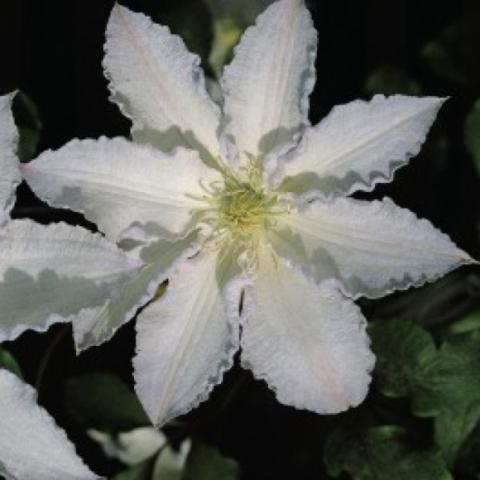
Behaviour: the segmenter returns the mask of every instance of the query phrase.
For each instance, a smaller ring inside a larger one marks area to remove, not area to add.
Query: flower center
[[[220,229],[226,228],[233,234],[243,236],[250,236],[256,232],[265,222],[269,212],[275,201],[274,197],[256,190],[249,183],[241,183],[227,188],[217,194],[215,199],[217,203],[219,224]]]
[[[198,208],[197,221],[209,227],[205,230],[206,236],[203,246],[216,250],[227,244],[232,243],[246,247],[246,251],[252,252],[256,250],[256,246],[262,237],[262,233],[276,222],[278,216],[288,213],[288,205],[280,200],[278,192],[266,192],[263,187],[261,170],[253,160],[249,165],[239,172],[234,173],[227,167],[222,165],[223,182],[215,182],[208,185],[200,184],[207,194],[201,198],[208,206]]]

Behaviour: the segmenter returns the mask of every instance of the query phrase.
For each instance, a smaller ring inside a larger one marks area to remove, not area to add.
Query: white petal
[[[153,424],[159,426],[172,418],[187,412],[206,399],[213,387],[221,381],[224,372],[231,367],[238,344],[239,327],[238,322],[241,284],[237,277],[233,278],[237,273],[235,262],[217,265],[217,254],[204,252],[178,266],[169,279],[169,285],[166,292],[160,299],[146,307],[139,316],[137,322],[137,355],[134,360],[136,391]]]
[[[116,293],[121,286],[140,270],[141,263],[132,259],[98,234],[93,234],[79,227],[73,227],[62,223],[43,226],[29,220],[17,220],[9,223],[0,235],[0,341],[13,340],[26,330],[45,331],[52,323],[70,321],[74,315],[88,316],[92,309],[103,305],[108,298]]]
[[[264,379],[275,392],[279,401],[285,404],[323,414],[341,412],[362,402],[367,394],[374,358],[369,349],[369,341],[366,331],[366,322],[358,307],[339,292],[334,282],[326,282],[320,287],[303,275],[299,270],[289,269],[270,252],[266,251],[260,258],[258,276],[251,287],[247,287],[245,295],[245,320],[243,324],[241,341],[242,351],[242,363],[253,371],[257,378]]]
[[[18,133],[13,118],[11,107],[14,95],[10,94],[4,96],[0,96],[0,225],[9,219],[9,213],[15,202],[15,194],[17,185],[21,182],[21,177],[16,156],[18,137]]]
[[[180,233],[191,221],[191,209],[199,206],[200,202],[187,195],[201,196],[205,194],[200,184],[201,179],[208,183],[220,179],[219,173],[202,163],[196,152],[179,149],[171,156],[149,147],[137,145],[122,138],[108,139],[103,137],[98,140],[74,140],[58,150],[45,152],[32,162],[23,166],[24,178],[39,197],[54,206],[68,208],[82,212],[90,220],[96,223],[107,236],[115,240],[134,222],[143,224],[153,222],[171,233]]]
[[[418,154],[438,111],[445,99],[430,97],[419,98],[396,95],[387,98],[382,95],[377,95],[369,102],[359,100],[335,107],[326,118],[317,125],[307,130],[296,152],[292,153],[285,163],[284,168],[285,181],[281,188],[299,193],[309,192],[310,196],[320,194],[325,196],[346,195],[358,190],[371,191],[377,183],[390,182],[396,169],[407,164],[410,158]]]
[[[51,416],[36,403],[36,392],[32,387],[24,383],[14,375],[7,371],[2,369],[0,375],[0,473],[8,480],[83,480],[98,479],[76,454],[74,445],[68,439],[64,431],[57,426]]]
[[[189,53],[180,37],[171,34],[167,27],[155,24],[146,16],[116,4],[113,8],[106,32],[106,37],[104,66],[106,75],[109,79],[112,98],[120,107],[123,113],[133,121],[133,137],[137,140],[148,140],[161,150],[169,151],[176,146],[184,146],[199,150],[206,150],[201,158],[218,155],[218,144],[216,132],[219,124],[219,110],[207,93],[199,56]]]
[[[388,198],[378,201],[369,202],[340,197],[330,202],[317,201],[307,206],[303,212],[291,214],[284,219],[284,229],[280,225],[277,233],[272,235],[271,240],[278,253],[292,261],[301,263],[302,249],[305,253],[303,263],[319,281],[329,278],[339,278],[345,289],[345,293],[355,297],[362,295],[370,297],[379,297],[398,289],[405,289],[411,286],[418,286],[428,281],[433,281],[461,265],[474,262],[467,254],[455,246],[448,236],[436,229],[425,219],[418,219],[411,211],[398,207]]]
[[[256,25],[247,29],[235,51],[234,61],[225,69],[222,84],[225,95],[226,134],[235,141],[244,162],[249,154],[257,159],[275,149],[286,149],[295,144],[302,129],[308,124],[308,98],[313,88],[315,77],[314,65],[316,53],[317,37],[311,17],[302,0],[280,0],[267,8],[265,12],[258,17]]]
[[[139,308],[145,305],[155,296],[158,286],[167,279],[172,269],[180,261],[195,252],[195,248],[192,244],[196,234],[192,234],[176,241],[160,240],[144,249],[145,261],[148,263],[137,276],[125,284],[117,295],[110,300],[87,319],[81,318],[73,318],[73,333],[77,352],[81,351],[109,340],[120,327],[134,317]]]

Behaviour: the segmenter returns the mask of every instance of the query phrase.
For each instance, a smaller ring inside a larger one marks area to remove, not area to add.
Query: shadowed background
[[[369,97],[375,92],[420,94],[452,97],[444,106],[422,153],[397,174],[394,182],[361,197],[390,196],[399,204],[432,221],[475,258],[480,257],[479,226],[480,204],[479,173],[465,143],[465,122],[480,94],[480,12],[477,1],[436,2],[406,1],[313,1],[309,3],[319,35],[317,66],[317,84],[311,98],[311,119],[314,124],[336,104]],[[108,100],[107,83],[102,74],[104,31],[113,0],[3,0],[0,9],[0,94],[19,88],[36,105],[42,126],[37,152],[59,147],[72,138],[129,135],[129,123]],[[368,421],[397,423],[406,427],[416,448],[428,448],[431,442],[432,428],[430,421],[411,417],[406,401],[382,398],[374,388],[359,411],[332,417],[323,417],[281,406],[263,383],[254,381],[250,373],[235,367],[207,403],[186,417],[183,430],[173,432],[173,443],[188,435],[196,435],[239,462],[244,479],[328,479],[323,460],[323,447],[328,434],[342,422],[356,421],[359,415]],[[110,476],[122,469],[121,463],[107,460],[67,411],[64,395],[65,381],[76,374],[91,372],[112,372],[131,385],[131,358],[134,352],[134,322],[122,328],[109,343],[75,357],[69,327],[56,325],[45,334],[26,333],[7,347],[19,361],[27,381],[39,387],[39,400],[68,432],[84,459],[96,471]],[[448,277],[439,293],[423,287],[416,295],[404,294],[361,304],[368,317],[408,316],[436,333],[436,328],[480,306],[480,273],[466,268]],[[214,25],[208,6],[199,0],[135,0],[120,2],[145,13],[182,35],[191,49],[200,54],[208,74],[215,75],[207,60],[214,37]],[[43,223],[62,220],[95,228],[80,215],[46,208],[23,184],[19,189],[14,216],[28,216]],[[456,478],[474,479],[472,468],[456,464]],[[427,309],[429,314],[422,318],[418,312]]]

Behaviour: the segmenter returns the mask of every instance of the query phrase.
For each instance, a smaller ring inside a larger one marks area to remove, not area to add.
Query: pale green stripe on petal
[[[352,296],[380,297],[395,290],[421,285],[428,281],[433,281],[459,266],[473,262],[469,255],[460,249],[446,236],[425,219],[419,219],[411,211],[398,207],[388,198],[378,201],[369,202],[346,198],[338,198],[329,202],[316,201],[306,206],[302,212],[295,211],[284,217],[270,237],[273,246],[281,256],[305,268],[319,281],[331,278],[339,279],[346,293]]]
[[[225,94],[226,136],[235,142],[242,163],[246,162],[248,156],[262,157],[274,150],[287,148],[296,142],[301,131],[308,123],[308,99],[315,81],[315,71],[314,64],[316,52],[317,37],[311,17],[302,0],[281,0],[271,5],[258,17],[255,25],[246,30],[235,50],[234,59],[225,69],[221,84]]]
[[[132,259],[98,234],[93,234],[80,227],[74,227],[61,223],[44,226],[29,220],[16,220],[9,223],[0,234],[0,341],[13,340],[26,330],[45,331],[52,323],[69,321],[77,315],[81,322],[119,290],[122,285],[138,272],[143,264],[137,260]]]
[[[52,417],[36,403],[36,393],[33,388],[8,371],[1,369],[0,377],[0,474],[8,480],[94,480],[100,478],[92,472],[76,454],[74,445],[70,441],[63,430],[58,427]]]

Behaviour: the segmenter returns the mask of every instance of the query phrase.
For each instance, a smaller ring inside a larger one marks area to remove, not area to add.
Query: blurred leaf
[[[221,18],[214,21],[214,39],[209,58],[209,62],[218,79],[221,77],[224,65],[229,64],[233,56],[233,49],[238,42],[245,27],[233,19],[231,18]]]
[[[386,95],[400,94],[411,95],[421,95],[423,90],[419,83],[408,76],[408,75],[403,69],[392,66],[385,65],[377,68],[370,74],[365,83],[365,90],[368,94],[372,95],[380,93]]]
[[[353,429],[349,427],[336,430],[328,439],[325,449],[324,460],[329,474],[336,477],[345,472],[349,473],[354,480],[376,480],[380,479],[397,480],[452,480],[452,477],[448,471],[440,454],[429,451],[417,451],[408,447],[405,442],[405,431],[398,426],[383,426],[360,430]]]
[[[480,98],[475,103],[473,108],[467,117],[466,121],[464,134],[465,142],[467,149],[472,156],[474,160],[477,170],[480,174]]]
[[[7,351],[4,347],[0,345],[0,368],[8,370],[16,375],[22,379],[23,377],[22,372],[19,365],[16,360],[9,351]]]
[[[111,480],[151,480],[152,478],[153,463],[154,459],[150,459],[146,461],[132,467],[114,476]]]
[[[235,480],[239,478],[240,472],[239,467],[236,461],[230,458],[224,456],[214,447],[205,444],[197,440],[193,444],[191,451],[187,459],[183,480]]]
[[[470,475],[474,478],[478,477],[478,473],[480,472],[480,425],[479,423],[463,445],[456,462],[456,468],[462,473],[466,475]]]
[[[36,154],[42,126],[40,119],[38,110],[34,102],[24,93],[20,91],[15,95],[13,103],[13,112],[16,124],[19,131],[19,140],[17,154],[21,162],[26,162],[33,158]]]
[[[452,337],[445,341],[440,348],[436,359],[429,368],[425,369],[423,374],[425,381],[423,387],[416,395],[414,401],[414,409],[418,415],[435,417],[435,438],[449,463],[453,461],[461,445],[472,431],[480,419],[480,331],[469,334]]]
[[[154,469],[152,480],[182,480],[186,463],[191,447],[191,441],[187,439],[183,441],[178,450],[174,450],[170,445],[163,448],[157,458]]]
[[[231,60],[233,56],[233,49],[238,42],[244,30],[255,21],[256,17],[274,0],[238,0],[234,1],[216,0],[205,0],[209,6],[213,16],[213,31],[214,35],[212,47],[209,58],[209,62],[217,77],[220,78],[223,70],[224,65],[228,64]]]
[[[71,416],[80,424],[86,428],[93,428],[107,432],[114,432],[130,430],[142,426],[150,425],[148,418],[135,394],[116,376],[103,373],[91,373],[68,379],[66,386],[66,407]]]
[[[466,333],[476,330],[480,330],[480,309],[477,309],[467,315],[458,321],[450,325],[445,331],[446,336],[459,334]]]
[[[428,328],[449,323],[470,311],[474,305],[477,305],[480,297],[480,277],[475,273],[466,274],[460,271],[451,273],[440,280],[417,289],[397,293],[378,302],[370,303],[371,309],[368,316],[375,319],[386,319],[397,318],[412,321]]]
[[[435,349],[432,336],[420,327],[410,322],[396,319],[390,321],[374,322],[370,329],[374,351],[378,357],[377,370],[380,390],[386,395],[394,397],[408,396],[411,400],[413,413],[419,417],[434,417],[435,433],[435,440],[449,464],[453,462],[460,447],[480,419],[480,331],[449,337],[439,348]]]
[[[181,36],[189,50],[199,55],[205,65],[207,65],[208,56],[210,52],[213,38],[213,30],[211,14],[205,2],[201,0],[174,0],[176,1],[162,6],[162,13],[155,19],[160,23],[169,26],[175,34]]]
[[[422,55],[434,72],[438,75],[444,77],[453,82],[465,84],[470,82],[475,83],[480,79],[480,49],[476,48],[480,43],[480,12],[472,12],[463,18],[446,28],[438,38],[426,44],[422,50]]]
[[[372,342],[372,348],[377,357],[376,372],[379,389],[387,396],[395,398],[407,396],[412,396],[421,385],[423,379],[419,377],[419,373],[424,366],[428,365],[435,359],[437,354],[434,342],[429,333],[419,326],[405,320],[392,320],[390,321],[377,321],[370,324],[369,332]]]

